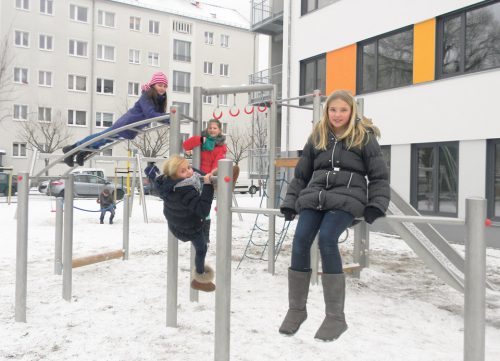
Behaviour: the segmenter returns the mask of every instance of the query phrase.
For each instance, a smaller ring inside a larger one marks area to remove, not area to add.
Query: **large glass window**
[[[107,27],[115,27],[115,14],[111,12],[100,10],[98,10],[98,25],[104,26]]]
[[[500,139],[492,139],[487,141],[487,157],[486,192],[488,217],[496,221],[500,221]]]
[[[301,15],[303,15],[315,10],[319,9],[333,3],[339,0],[301,0]]]
[[[439,214],[452,216],[456,216],[458,209],[458,153],[459,147],[458,142],[448,142],[444,143],[418,144],[412,146],[412,176],[411,203],[420,212],[426,214]]]
[[[437,75],[442,78],[449,76],[500,67],[500,1],[490,1],[485,5],[473,6],[459,12],[444,16],[438,19],[437,56]]]
[[[88,8],[72,4],[70,4],[70,19],[76,21],[84,22],[88,22]]]
[[[357,83],[357,87],[358,93],[363,93],[392,88],[412,84],[413,74],[413,27],[410,27],[361,42],[358,46]]]
[[[174,39],[174,46],[173,59],[179,61],[190,62],[191,60],[191,43],[187,41],[185,41]]]
[[[321,90],[321,94],[325,94],[326,84],[326,58],[324,54],[322,55],[304,60],[300,62],[300,94],[303,95],[312,93],[313,91],[317,89]],[[307,102],[312,102],[312,98],[307,100],[303,100],[299,103],[304,104]]]

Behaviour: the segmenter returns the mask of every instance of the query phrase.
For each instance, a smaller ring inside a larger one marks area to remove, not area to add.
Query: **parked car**
[[[255,194],[259,191],[260,187],[260,182],[257,183],[259,184],[254,184],[247,178],[242,178],[241,180],[239,177],[234,187],[234,192],[237,193],[246,194],[247,192],[251,194]]]
[[[90,174],[75,174],[74,189],[74,196],[79,197],[96,197],[101,193],[104,188],[108,188],[115,192],[116,188],[116,195],[117,199],[122,199],[124,195],[124,191],[121,185],[116,185],[101,177]],[[49,194],[59,197],[64,197],[65,189],[65,179],[50,181],[49,190]]]
[[[7,195],[9,190],[9,179],[10,173],[0,172],[0,194]],[[14,195],[17,191],[17,178],[16,176],[12,176],[11,193],[11,195]]]
[[[104,170],[100,168],[78,168],[71,171],[71,174],[88,174],[100,177],[100,178],[104,178]],[[38,186],[38,190],[41,194],[42,193],[49,195],[53,195],[50,193],[49,180],[45,180],[45,181],[40,182]]]

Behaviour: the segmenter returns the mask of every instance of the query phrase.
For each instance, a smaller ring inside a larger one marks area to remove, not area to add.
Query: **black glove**
[[[295,210],[290,208],[281,208],[280,211],[283,214],[286,221],[291,221],[295,218],[296,214]]]
[[[385,215],[382,211],[375,207],[371,206],[367,206],[364,210],[364,219],[367,223],[372,224],[377,218],[384,217]]]

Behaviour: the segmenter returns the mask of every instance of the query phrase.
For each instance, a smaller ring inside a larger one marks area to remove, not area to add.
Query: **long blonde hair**
[[[343,135],[337,138],[339,140],[345,140],[348,148],[357,147],[361,148],[363,142],[368,142],[368,137],[366,137],[367,131],[373,132],[376,137],[380,137],[380,130],[373,124],[372,120],[362,116],[363,117],[358,116],[357,105],[353,96],[347,90],[337,90],[330,95],[327,99],[323,110],[321,120],[315,125],[311,136],[315,148],[319,150],[325,150],[327,147],[329,139],[329,133],[333,131],[329,121],[328,110],[331,102],[338,99],[342,100],[350,106],[351,110],[351,116],[346,130]]]
[[[171,178],[174,179],[176,178],[176,174],[180,166],[181,166],[186,163],[188,163],[187,159],[177,154],[173,154],[163,165],[163,172],[166,176]]]

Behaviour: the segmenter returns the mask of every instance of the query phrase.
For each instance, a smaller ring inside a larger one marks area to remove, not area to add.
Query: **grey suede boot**
[[[315,338],[325,341],[332,341],[338,338],[341,334],[347,330],[347,326],[344,313],[345,291],[345,274],[323,274],[322,277],[323,290],[325,303],[325,311],[326,315],[324,320],[317,332]]]
[[[285,317],[279,330],[280,333],[288,335],[292,335],[297,332],[300,326],[307,318],[307,313],[306,306],[309,288],[311,273],[311,271],[303,272],[295,271],[289,268],[288,271],[289,297],[289,308]]]

